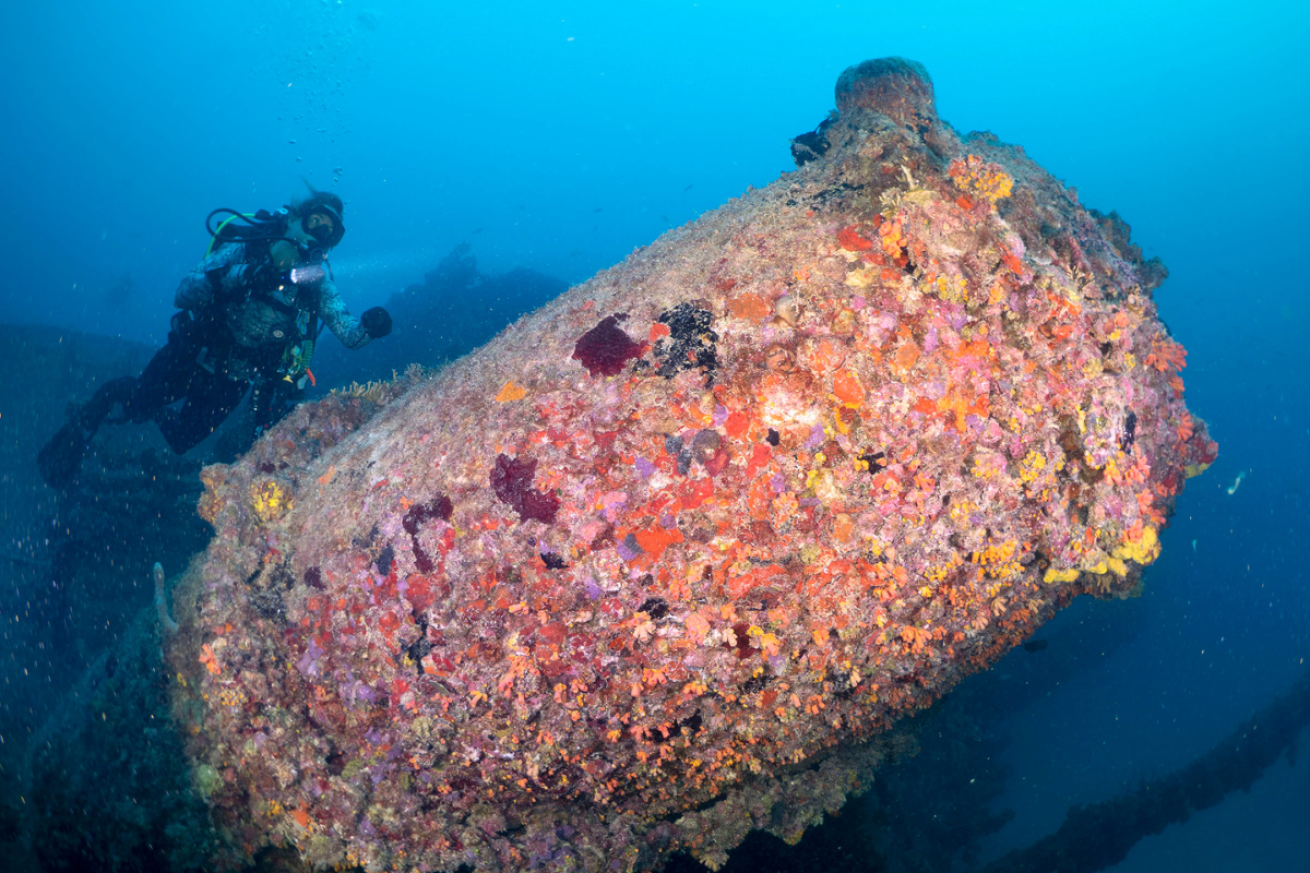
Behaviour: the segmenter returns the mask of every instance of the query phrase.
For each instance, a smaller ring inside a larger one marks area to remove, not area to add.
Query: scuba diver
[[[314,345],[323,324],[350,350],[391,333],[391,317],[381,306],[369,309],[357,320],[347,311],[337,291],[326,256],[344,236],[343,202],[337,195],[312,189],[310,197],[271,213],[263,209],[251,217],[226,208],[213,211],[205,222],[212,239],[204,260],[179,284],[167,344],[153,357],[139,377],[123,377],[104,383],[88,402],[73,410],[70,419],[38,454],[38,468],[46,483],[60,489],[75,480],[88,445],[102,423],[140,423],[153,419],[174,453],[183,454],[211,434],[242,400],[251,384],[251,412],[256,436],[281,418],[301,398],[306,380],[315,381],[310,366]],[[215,216],[229,216],[212,228]]]

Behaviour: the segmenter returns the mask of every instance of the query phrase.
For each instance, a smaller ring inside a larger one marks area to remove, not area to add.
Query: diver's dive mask
[[[328,250],[336,246],[344,235],[344,227],[339,217],[334,211],[320,206],[301,220],[301,231],[311,239],[302,239],[298,242],[299,256],[303,264],[317,265],[325,260]]]
[[[300,263],[291,270],[290,278],[293,284],[315,283],[324,277],[323,263],[329,250],[337,245],[344,235],[345,229],[340,214],[329,205],[319,204],[300,220],[300,230],[311,239],[300,238],[297,243]]]
[[[325,204],[321,204],[302,220],[302,226],[307,233],[320,243],[329,248],[333,248],[338,245],[344,235],[345,230],[341,216]]]

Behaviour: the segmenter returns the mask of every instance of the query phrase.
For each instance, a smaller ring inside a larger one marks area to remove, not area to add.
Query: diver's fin
[[[145,419],[134,419],[129,410],[130,402],[140,382],[136,377],[127,376],[110,380],[99,387],[90,399],[79,406],[70,408],[69,420],[40,451],[37,458],[38,469],[45,482],[56,489],[66,489],[77,477],[86,450],[102,423],[121,424]],[[109,418],[116,404],[124,406],[122,417]]]
[[[79,473],[82,461],[94,431],[89,431],[82,426],[80,415],[74,414],[40,451],[37,457],[38,471],[45,482],[51,487],[62,490],[70,485]]]

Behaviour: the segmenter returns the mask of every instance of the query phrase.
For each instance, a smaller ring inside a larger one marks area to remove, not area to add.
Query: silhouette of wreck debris
[[[1072,807],[1060,829],[1026,848],[1009,853],[986,867],[983,873],[1091,873],[1121,862],[1141,838],[1160,833],[1170,825],[1187,821],[1191,814],[1216,806],[1234,790],[1247,791],[1285,751],[1291,757],[1298,734],[1310,721],[1310,672],[1305,673],[1291,689],[1255,715],[1194,761],[1129,793],[1099,803]]]

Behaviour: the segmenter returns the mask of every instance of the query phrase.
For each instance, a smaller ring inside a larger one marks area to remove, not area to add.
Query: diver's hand
[[[392,331],[392,319],[385,309],[381,307],[373,307],[362,314],[360,321],[369,337],[375,339],[387,336]]]

